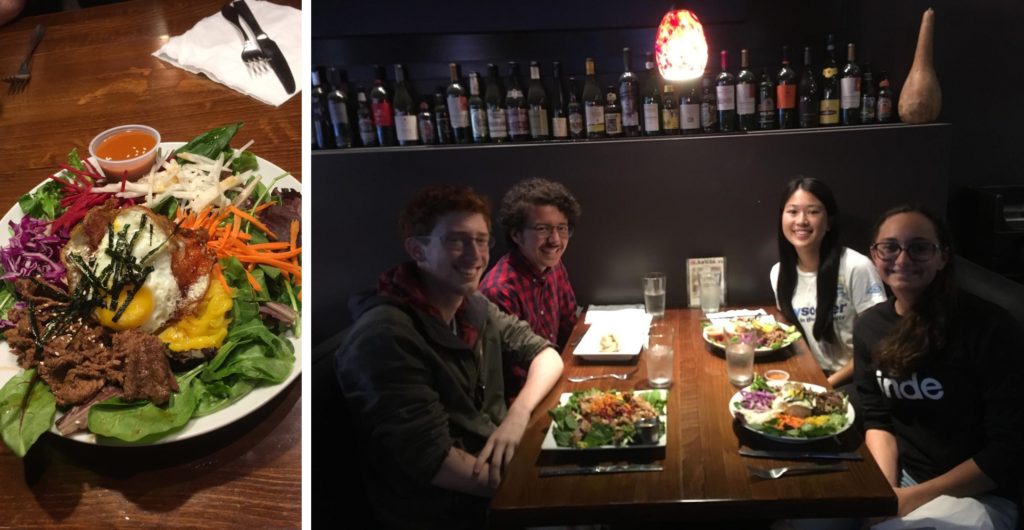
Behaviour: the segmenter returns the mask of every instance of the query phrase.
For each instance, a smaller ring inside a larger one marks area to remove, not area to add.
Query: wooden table
[[[580,463],[581,455],[550,455],[539,450],[550,421],[545,415],[562,393],[592,388],[647,389],[644,355],[630,365],[592,364],[574,359],[570,347],[564,352],[565,372],[560,383],[537,410],[490,508],[489,523],[496,527],[575,523],[637,523],[668,521],[742,521],[792,517],[858,516],[895,514],[897,499],[860,438],[848,431],[836,439],[797,446],[770,441],[735,424],[726,407],[736,389],[728,381],[723,353],[708,346],[701,336],[700,310],[668,310],[664,321],[676,329],[674,383],[669,392],[667,446],[663,452],[637,455],[664,465],[662,472],[572,476],[539,478],[537,465]],[[742,457],[736,451],[743,445],[761,449],[785,449],[856,450],[866,459],[847,462],[850,471],[792,477],[771,481],[750,477],[745,467],[750,464],[771,468],[788,462]],[[792,380],[824,385],[828,383],[802,340],[786,350],[757,359],[755,371],[780,368],[790,372]],[[640,370],[626,382],[607,379],[578,384],[568,382],[564,376],[622,372],[636,366]],[[580,320],[569,343],[580,338],[588,327]]]
[[[23,19],[0,29],[0,76],[15,72],[23,57],[31,30],[40,22],[48,29],[32,60],[32,79],[22,93],[9,95],[6,84],[0,83],[0,204],[5,209],[58,168],[72,147],[87,155],[88,142],[100,131],[123,123],[143,123],[159,129],[165,141],[186,141],[211,128],[238,121],[246,122],[233,143],[255,140],[251,151],[301,178],[301,94],[276,109],[198,75],[176,68],[150,55],[170,36],[182,34],[204,17],[217,13],[224,0],[155,1],[141,0]],[[0,526],[29,527],[73,526],[78,527],[128,526],[292,528],[301,526],[301,385],[298,379],[277,397],[244,419],[201,437],[166,445],[130,448],[96,447],[45,434],[22,461],[0,444]],[[300,0],[281,2],[301,8]]]

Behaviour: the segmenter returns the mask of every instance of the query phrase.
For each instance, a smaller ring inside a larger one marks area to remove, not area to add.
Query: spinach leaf
[[[258,170],[258,161],[255,155],[248,151],[243,151],[231,164],[231,168],[234,173],[241,173],[248,170]]]
[[[19,457],[23,457],[41,434],[50,428],[56,411],[55,397],[49,387],[37,377],[35,369],[30,369],[11,378],[0,391],[0,434],[8,447]]]
[[[584,447],[598,447],[612,443],[614,436],[614,430],[612,426],[608,424],[595,422],[591,424],[591,428],[581,441]]]
[[[283,382],[291,372],[294,362],[294,348],[292,343],[272,333],[258,317],[245,323],[232,326],[225,341],[202,375],[202,380],[206,382],[217,381],[231,375],[239,375],[258,381],[274,384]]]
[[[198,136],[177,150],[174,154],[187,153],[192,153],[213,159],[228,146],[229,142],[241,127],[243,123],[237,123],[210,130]],[[187,163],[187,162],[179,158],[179,163]]]
[[[13,287],[8,281],[0,281],[0,320],[7,318],[7,313],[16,302],[17,301]],[[1,266],[0,269],[0,274],[4,274],[5,272]]]
[[[64,212],[64,208],[60,204],[62,186],[53,180],[49,180],[34,192],[26,194],[19,198],[19,205],[24,213],[34,218],[52,220],[59,216]]]
[[[207,415],[225,408],[250,392],[255,386],[255,382],[241,377],[228,377],[221,381],[205,383],[199,378],[192,381],[198,392],[198,403],[194,416],[199,417]]]
[[[147,401],[126,402],[118,398],[113,398],[94,405],[90,410],[88,420],[89,430],[98,435],[116,438],[126,441],[134,441],[154,439],[184,425],[189,421],[197,407],[197,393],[194,387],[194,380],[206,365],[201,365],[177,377],[180,393],[172,394],[168,403],[161,407]]]

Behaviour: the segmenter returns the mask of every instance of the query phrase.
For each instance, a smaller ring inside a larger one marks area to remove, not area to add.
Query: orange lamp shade
[[[708,57],[708,49],[702,26],[694,13],[684,9],[673,9],[664,16],[658,28],[655,44],[656,61],[661,75],[665,80],[678,81],[695,79],[703,75]]]

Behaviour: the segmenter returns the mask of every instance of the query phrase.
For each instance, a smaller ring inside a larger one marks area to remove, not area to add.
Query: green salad
[[[636,423],[657,420],[660,435],[665,432],[666,392],[657,390],[639,392],[591,389],[570,394],[564,403],[548,411],[553,420],[552,428],[554,440],[558,446],[585,449],[605,447],[618,447],[639,442]]]

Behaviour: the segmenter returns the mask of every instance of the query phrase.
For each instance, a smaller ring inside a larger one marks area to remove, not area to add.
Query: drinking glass
[[[660,272],[652,272],[646,274],[643,278],[643,288],[646,312],[656,319],[662,318],[665,312],[667,280],[665,274]]]
[[[675,329],[668,325],[661,322],[650,326],[646,351],[646,366],[648,378],[651,386],[657,388],[664,388],[671,385],[673,377],[673,361]]]
[[[721,271],[715,270],[705,270],[700,273],[699,278],[700,300],[702,310],[705,314],[712,313],[719,311],[722,296],[721,285]]]
[[[752,382],[755,353],[755,337],[753,333],[745,332],[729,336],[726,340],[725,354],[727,365],[727,371],[730,383],[739,387],[745,387]]]

